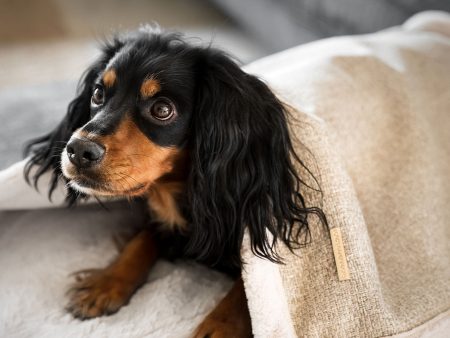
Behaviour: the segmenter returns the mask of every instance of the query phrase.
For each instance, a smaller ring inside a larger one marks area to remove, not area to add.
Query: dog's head
[[[225,254],[237,261],[245,227],[249,227],[254,253],[275,261],[279,259],[274,249],[275,240],[281,239],[291,248],[302,242],[301,234],[308,234],[307,215],[312,212],[324,217],[319,209],[306,207],[299,189],[303,184],[296,171],[294,162],[303,165],[293,150],[287,124],[287,110],[267,86],[257,78],[242,71],[236,63],[222,52],[215,49],[192,46],[175,34],[156,32],[146,29],[104,45],[100,59],[88,69],[80,84],[77,97],[70,103],[66,117],[53,132],[31,143],[32,155],[26,173],[36,164],[40,166],[34,177],[35,181],[50,168],[54,173],[50,194],[62,172],[69,184],[68,199],[73,202],[78,194],[135,196],[144,194],[158,180],[182,180],[185,184],[186,216],[191,225],[190,250],[200,259],[217,260]]]
[[[72,188],[89,195],[114,195],[132,196],[144,194],[154,182],[169,175],[183,179],[187,178],[186,166],[189,137],[198,87],[197,74],[202,56],[201,50],[189,47],[173,34],[165,36],[141,32],[124,40],[118,40],[105,48],[103,58],[90,69],[84,81],[83,89],[67,119],[69,139],[61,155],[61,166],[62,172]]]

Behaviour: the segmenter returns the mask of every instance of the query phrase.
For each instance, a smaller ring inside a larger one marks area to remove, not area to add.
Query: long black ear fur
[[[299,188],[304,184],[294,168],[294,161],[303,166],[292,145],[287,124],[287,112],[284,106],[264,83],[257,78],[242,71],[231,59],[221,52],[213,49],[206,49],[200,61],[199,86],[194,108],[191,168],[188,184],[188,198],[193,229],[187,252],[213,265],[226,257],[230,258],[233,266],[241,266],[240,252],[245,226],[249,229],[252,251],[257,255],[275,262],[282,262],[275,245],[277,239],[283,242],[292,250],[309,240],[308,214],[316,214],[326,225],[326,219],[320,208],[306,207]]]
[[[24,174],[28,183],[32,182],[36,189],[39,178],[46,172],[52,170],[52,176],[48,193],[50,198],[57,185],[58,181],[62,175],[60,163],[60,159],[62,151],[74,131],[87,123],[90,117],[90,102],[93,84],[100,71],[106,66],[108,62],[123,45],[119,38],[110,43],[106,43],[103,48],[103,52],[99,60],[86,70],[79,82],[76,98],[70,102],[66,116],[53,131],[41,137],[29,141],[25,147],[24,156],[31,156],[25,167]],[[80,195],[68,187],[67,194],[67,202],[72,205]],[[32,168],[35,166],[39,167],[32,174]]]

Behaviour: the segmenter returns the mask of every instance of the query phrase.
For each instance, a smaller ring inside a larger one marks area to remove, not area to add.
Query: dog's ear
[[[50,198],[62,175],[60,161],[61,154],[67,142],[75,130],[81,127],[89,121],[90,117],[90,101],[94,83],[98,75],[104,68],[108,62],[123,45],[123,42],[117,38],[110,42],[106,42],[103,48],[101,57],[85,71],[79,82],[76,97],[69,103],[66,115],[53,131],[41,137],[29,141],[25,146],[24,155],[30,157],[25,167],[24,174],[28,183],[32,182],[36,189],[40,177],[46,172],[52,170],[52,177],[50,183],[48,195]],[[78,195],[71,188],[67,188],[67,200],[69,204],[74,203]],[[39,167],[35,170],[31,169],[36,166]]]
[[[303,165],[293,149],[287,123],[287,112],[284,106],[261,80],[242,71],[235,62],[220,51],[208,49],[201,59],[198,88],[192,122],[191,170],[188,182],[188,195],[192,225],[192,235],[187,252],[212,264],[225,256],[231,258],[234,265],[240,265],[240,250],[245,227],[249,229],[252,251],[257,255],[276,262],[282,261],[276,251],[275,242],[279,239],[292,249],[301,244],[309,237],[307,215],[313,212],[326,222],[321,209],[306,207],[299,189],[303,183],[293,164]]]

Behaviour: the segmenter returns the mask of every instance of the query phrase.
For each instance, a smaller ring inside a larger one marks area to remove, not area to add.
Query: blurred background
[[[28,138],[50,131],[65,112],[67,104],[74,95],[77,80],[85,68],[95,59],[97,42],[117,31],[134,29],[143,23],[156,22],[163,27],[182,31],[188,36],[199,37],[203,40],[228,51],[244,64],[269,54],[300,44],[331,36],[369,33],[388,27],[400,24],[416,12],[432,9],[450,11],[450,0],[93,0],[0,0],[0,120],[0,170],[20,159],[23,144]]]

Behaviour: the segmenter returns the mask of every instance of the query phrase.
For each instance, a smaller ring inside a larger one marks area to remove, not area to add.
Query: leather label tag
[[[350,274],[348,266],[347,259],[342,239],[341,229],[338,227],[330,229],[331,240],[332,244],[333,252],[337,269],[337,272],[339,281],[350,280]]]

